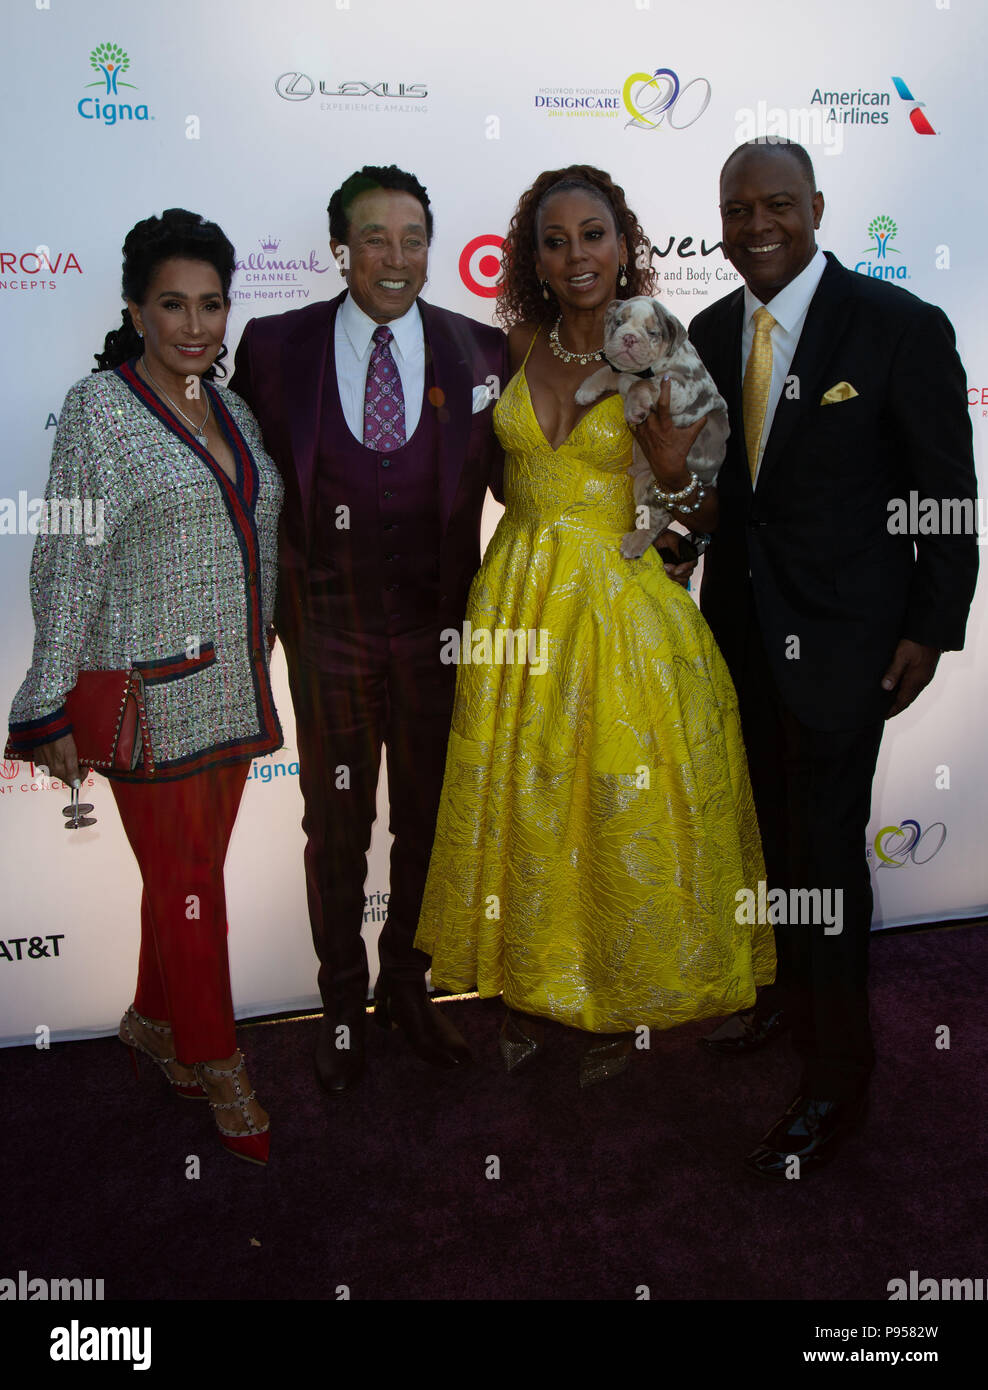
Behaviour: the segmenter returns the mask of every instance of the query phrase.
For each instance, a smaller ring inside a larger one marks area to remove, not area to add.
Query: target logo
[[[494,235],[487,234],[473,238],[462,250],[459,260],[459,273],[463,282],[470,291],[481,297],[495,297],[499,292],[496,282],[501,272],[501,250],[504,238]]]

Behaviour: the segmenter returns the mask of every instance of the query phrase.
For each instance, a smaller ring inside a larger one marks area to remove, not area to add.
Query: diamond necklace
[[[561,313],[549,335],[549,342],[552,353],[566,363],[576,361],[583,367],[596,360],[603,360],[603,347],[585,353],[571,352],[562,347],[558,334],[562,318]]]
[[[205,433],[205,429],[210,413],[210,402],[207,390],[206,397],[206,409],[204,417],[200,425],[196,425],[167,394],[150,372],[146,363],[146,358],[142,356],[141,363],[147,376],[159,392],[178,414],[186,421],[198,443],[203,446],[207,445],[207,437]]]

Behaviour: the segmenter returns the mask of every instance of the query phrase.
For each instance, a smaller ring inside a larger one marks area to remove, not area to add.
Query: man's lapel
[[[313,512],[311,505],[319,444],[323,406],[327,389],[336,390],[334,340],[335,318],[346,291],[326,305],[326,315],[312,316],[284,342],[282,380],[284,386],[293,460],[298,478],[299,492],[307,538]]]
[[[745,478],[750,491],[750,475],[745,451],[742,410],[741,342],[743,322],[744,290],[738,290],[715,306],[720,312],[710,324],[702,358],[728,408],[731,431],[724,467],[736,476],[736,481],[743,484]]]
[[[826,369],[841,338],[851,307],[846,271],[832,254],[827,252],[828,264],[811,302],[784,388],[774,415],[772,426],[763,455],[758,478],[759,489],[783,456],[793,432],[809,411],[815,409],[823,392]]]
[[[422,409],[435,411],[437,424],[440,515],[441,534],[445,534],[452,512],[466,458],[466,451],[471,427],[472,389],[469,344],[458,339],[455,319],[420,299],[418,303],[422,315],[427,367],[431,359],[434,370],[434,399],[426,397]]]

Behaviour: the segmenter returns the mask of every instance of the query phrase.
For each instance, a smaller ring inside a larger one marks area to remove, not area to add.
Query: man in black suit
[[[974,498],[975,479],[964,375],[950,323],[940,310],[883,281],[850,272],[814,243],[824,206],[806,150],[790,142],[760,140],[737,148],[722,168],[720,190],[724,248],[746,285],[696,316],[689,334],[729,406],[731,437],[718,483],[721,519],[705,562],[700,603],[736,681],[769,883],[816,920],[777,925],[778,977],[752,1010],[732,1017],[703,1042],[721,1054],[751,1052],[790,1026],[803,1071],[795,1101],[745,1162],[762,1177],[781,1178],[825,1163],[862,1119],[874,1053],[868,1015],[867,960],[873,896],[865,846],[872,785],[884,723],[907,707],[931,680],[942,650],[961,648],[977,572],[976,535],[895,535],[889,505],[916,490],[921,498]],[[797,889],[832,890],[830,922]]]

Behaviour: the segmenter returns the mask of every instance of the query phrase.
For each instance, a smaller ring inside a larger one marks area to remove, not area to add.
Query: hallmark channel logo
[[[129,55],[117,44],[106,42],[93,49],[90,54],[90,67],[101,74],[101,78],[87,84],[87,88],[101,88],[99,96],[81,98],[77,104],[77,113],[85,119],[99,121],[108,126],[130,120],[145,121],[151,119],[147,104],[117,101],[122,89],[138,90],[135,84],[122,80],[122,74],[128,71],[130,66]]]
[[[231,290],[231,299],[241,302],[253,300],[306,300],[311,296],[313,283],[310,277],[324,275],[334,264],[331,257],[322,262],[317,251],[311,248],[306,252],[296,252],[295,248],[284,247],[278,236],[270,234],[258,240],[259,249],[236,261],[237,287]]]
[[[902,254],[899,249],[890,245],[898,236],[898,226],[889,215],[881,214],[874,217],[869,224],[867,232],[873,243],[864,251],[874,259],[858,261],[854,268],[859,273],[875,278],[894,280],[905,280],[910,278],[908,267],[903,261],[895,262],[892,258]]]
[[[403,113],[425,111],[429,109],[423,104],[428,96],[428,85],[422,82],[345,80],[334,85],[324,80],[315,81],[307,74],[297,71],[288,71],[279,75],[274,84],[278,96],[289,102],[304,102],[317,95],[322,99],[318,104],[320,111],[357,111],[380,110]]]
[[[625,128],[646,131],[661,130],[665,124],[671,130],[684,130],[696,123],[708,108],[712,94],[711,83],[704,77],[695,77],[683,86],[675,70],[659,68],[652,73],[636,72],[629,75],[622,88],[622,102],[631,119],[625,122]]]

